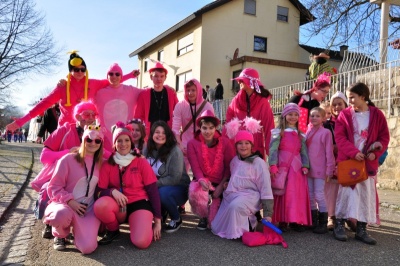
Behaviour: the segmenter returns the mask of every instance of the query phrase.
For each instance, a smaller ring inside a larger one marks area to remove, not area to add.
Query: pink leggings
[[[44,219],[43,223],[51,225],[53,227],[52,232],[55,237],[65,238],[70,232],[70,227],[73,227],[74,240],[76,248],[84,254],[91,254],[97,247],[97,237],[100,221],[96,218],[92,209],[88,210],[82,218],[66,204],[53,202],[45,209]]]
[[[130,229],[130,237],[131,241],[136,247],[141,249],[145,249],[149,247],[152,241],[153,237],[153,231],[152,227],[153,215],[151,211],[141,209],[131,213],[128,220]],[[97,200],[94,205],[94,212],[96,216],[101,222],[105,224],[107,230],[111,231],[115,231],[119,229],[119,224],[125,222],[126,218],[126,212],[120,213],[118,204],[116,202],[113,198],[108,196],[104,196]]]

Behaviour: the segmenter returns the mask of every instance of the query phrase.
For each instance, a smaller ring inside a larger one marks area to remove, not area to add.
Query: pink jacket
[[[310,164],[310,170],[308,174],[308,177],[324,179],[328,176],[332,177],[335,169],[335,160],[333,152],[333,146],[332,133],[321,125],[319,128],[309,128],[306,134],[306,141],[308,153]]]
[[[49,95],[44,98],[32,109],[23,117],[15,121],[20,126],[22,126],[31,119],[39,115],[43,114],[46,110],[59,101],[59,105],[61,114],[58,121],[58,125],[61,126],[67,122],[72,123],[76,122],[73,116],[73,110],[76,104],[78,104],[84,97],[85,78],[78,81],[71,75],[70,90],[70,98],[71,106],[65,106],[67,99],[66,86],[57,86]],[[89,79],[88,88],[88,99],[93,99],[98,90],[105,87],[109,85],[109,80],[103,80]],[[122,82],[130,78],[133,78],[133,73],[122,76]]]
[[[180,141],[180,131],[184,129],[188,123],[192,120],[191,108],[187,98],[186,89],[185,92],[184,99],[176,104],[173,114],[172,130],[176,136],[182,150],[185,150],[189,141],[194,138],[194,126],[196,131],[199,129],[197,126],[195,128],[195,122],[191,124],[191,126],[182,134],[182,138]],[[196,108],[192,108],[193,112],[198,111],[200,107],[204,101],[202,97],[202,86],[197,80],[193,79],[194,84],[195,83],[197,90]],[[199,115],[206,110],[210,110],[214,113],[213,107],[208,101],[204,106]]]
[[[202,143],[198,137],[199,131],[196,135],[196,137],[188,142],[187,153],[188,159],[190,163],[195,181],[204,178],[208,179],[210,182],[218,184],[221,182],[224,177],[230,177],[230,163],[233,158],[235,154],[233,147],[229,139],[224,136],[221,136],[219,132],[216,132],[215,136],[222,144],[223,162],[219,164],[215,163],[216,159],[217,150],[216,146],[209,148],[207,146],[207,154],[204,154],[208,159],[209,164],[211,168],[218,168],[212,171],[215,173],[211,175],[207,172],[203,156],[202,147]]]
[[[369,106],[370,113],[368,131],[368,138],[365,146],[367,150],[373,143],[379,141],[383,147],[380,151],[374,151],[376,159],[372,161],[366,159],[366,165],[369,177],[376,175],[379,165],[378,160],[387,148],[390,138],[390,136],[386,118],[382,112],[377,107]],[[351,107],[348,107],[341,112],[335,124],[335,138],[338,148],[338,155],[337,162],[355,158],[356,154],[360,151],[354,146],[354,129],[352,120]]]
[[[143,121],[144,121],[146,129],[146,140],[150,134],[150,128],[151,126],[149,120],[148,121],[150,109],[151,92],[151,88],[149,88],[142,91],[141,92],[138,97],[137,103],[138,103],[135,109],[135,113],[134,117]],[[178,102],[178,99],[175,90],[171,87],[164,85],[167,91],[169,108],[170,120],[168,121],[168,125],[172,128],[173,115],[173,111],[175,107]]]
[[[254,149],[260,152],[265,158],[265,154],[269,155],[269,145],[271,138],[271,130],[274,129],[274,118],[272,110],[269,101],[269,99],[262,97],[255,93],[250,96],[250,116],[257,120],[260,120],[263,127],[263,132],[254,134]],[[238,94],[234,97],[226,112],[226,122],[230,121],[236,117],[242,121],[247,115],[247,106],[246,93],[244,90],[240,90]]]
[[[104,127],[106,131],[105,135],[107,137],[104,142],[104,148],[112,153],[112,137],[111,128],[116,122],[121,121],[125,123],[129,120],[134,119],[134,110],[136,106],[138,97],[141,92],[141,89],[128,85],[121,84],[116,88],[109,86],[98,91],[95,97],[95,103],[97,107],[99,114],[100,124]]]

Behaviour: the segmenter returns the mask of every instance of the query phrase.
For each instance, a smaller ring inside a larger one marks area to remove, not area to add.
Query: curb
[[[1,213],[0,217],[0,221],[4,221],[3,220],[11,207],[12,207],[17,200],[22,194],[21,190],[22,191],[26,188],[29,182],[28,182],[32,174],[32,171],[34,163],[34,153],[33,149],[29,149],[31,150],[31,163],[28,169],[28,171],[26,177],[26,178],[18,192],[13,195],[9,195],[13,197],[12,198],[7,204],[6,202],[7,206],[5,208],[3,213]]]
[[[391,204],[387,202],[380,202],[380,206],[386,208],[397,210],[400,210],[400,205],[392,204]]]

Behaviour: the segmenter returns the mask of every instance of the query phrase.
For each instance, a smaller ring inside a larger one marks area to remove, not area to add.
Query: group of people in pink
[[[377,223],[377,195],[375,187],[378,167],[378,159],[388,146],[389,133],[384,114],[369,100],[369,89],[365,84],[357,83],[347,88],[346,95],[336,91],[325,109],[319,106],[331,89],[329,76],[324,74],[316,80],[313,87],[305,93],[297,93],[283,109],[276,127],[269,100],[273,97],[263,84],[257,70],[246,67],[236,79],[241,89],[228,107],[224,126],[215,115],[212,105],[202,98],[202,85],[194,78],[184,83],[184,99],[179,102],[174,89],[164,84],[169,71],[159,62],[149,72],[153,85],[145,90],[120,83],[139,74],[137,70],[124,76],[121,68],[115,63],[109,67],[106,80],[89,80],[86,62],[74,50],[68,62],[69,73],[66,81],[60,81],[56,88],[26,115],[6,127],[11,130],[22,125],[58,101],[61,112],[58,128],[46,139],[40,159],[44,166],[31,185],[39,194],[35,214],[45,224],[43,238],[54,238],[54,250],[65,249],[67,242],[73,242],[78,250],[84,254],[90,254],[100,245],[110,244],[121,235],[119,227],[123,222],[129,224],[130,239],[135,248],[144,249],[162,238],[162,232],[173,233],[179,230],[183,223],[181,207],[189,200],[192,212],[199,218],[197,229],[202,230],[210,229],[213,234],[226,239],[239,239],[247,232],[253,232],[261,220],[275,224],[283,231],[290,229],[301,232],[310,227],[314,233],[322,234],[333,228],[335,238],[342,241],[348,240],[344,225],[347,220],[355,224],[355,238],[368,244],[377,244],[367,232],[367,224]],[[368,179],[348,188],[337,183],[336,164],[347,159],[365,161]],[[305,132],[299,128],[302,120],[307,124]],[[326,109],[332,115],[326,120]]]

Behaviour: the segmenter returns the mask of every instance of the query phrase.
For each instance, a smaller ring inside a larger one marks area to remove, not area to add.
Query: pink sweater
[[[75,154],[68,154],[59,160],[58,162],[52,178],[48,186],[47,191],[51,202],[67,203],[69,200],[73,199],[79,202],[84,202],[88,182],[84,166],[81,164],[74,158]],[[95,165],[93,176],[90,182],[89,191],[86,203],[90,206],[92,205],[94,192],[99,179],[99,167]],[[93,160],[93,156],[86,156],[85,159],[86,166],[90,175]]]
[[[368,149],[373,143],[377,141],[381,143],[383,147],[380,151],[374,151],[376,158],[374,161],[366,160],[366,165],[369,177],[376,175],[379,165],[378,160],[387,148],[390,138],[389,131],[386,119],[383,113],[377,108],[369,105],[370,117],[369,116],[368,137],[365,147]],[[348,107],[341,112],[335,124],[335,138],[338,149],[338,155],[337,162],[355,158],[356,155],[359,151],[354,144],[354,130],[351,111],[352,107]]]
[[[146,129],[146,140],[150,134],[150,123],[148,119],[149,117],[150,108],[151,92],[151,88],[149,88],[144,90],[139,94],[135,111],[135,113],[134,117],[143,121],[144,121]],[[170,119],[167,124],[172,128],[172,124],[173,118],[172,120],[173,112],[175,106],[178,102],[178,99],[176,93],[174,89],[166,85],[163,86],[167,89]]]
[[[223,160],[221,164],[216,163],[217,146],[206,148],[208,153],[204,155],[208,160],[209,164],[211,168],[216,168],[216,170],[213,170],[213,174],[209,173],[206,168],[203,156],[202,147],[202,143],[197,134],[194,139],[193,139],[188,142],[187,153],[188,159],[192,169],[193,174],[195,179],[198,180],[202,178],[207,178],[210,182],[214,183],[219,184],[224,177],[230,177],[230,163],[235,155],[235,153],[231,143],[229,139],[224,136],[221,136],[219,132],[216,132],[215,137],[217,137],[220,142],[222,142],[222,148]]]
[[[23,117],[15,121],[20,126],[22,126],[31,119],[39,115],[43,114],[46,110],[59,101],[61,114],[58,121],[58,125],[60,126],[67,122],[72,123],[76,122],[73,116],[73,110],[76,104],[78,104],[84,97],[85,78],[78,81],[71,75],[70,90],[70,100],[71,106],[65,106],[67,99],[66,86],[57,86],[49,95],[44,98],[32,109]],[[93,100],[95,95],[98,90],[105,87],[109,85],[109,80],[103,80],[89,79],[88,88],[88,98]],[[130,78],[133,78],[133,73],[122,76],[122,82]]]
[[[309,128],[306,134],[306,140],[310,165],[310,170],[308,174],[308,177],[324,179],[328,176],[332,177],[335,169],[335,160],[333,152],[333,146],[332,133],[321,125],[319,128]]]
[[[255,119],[260,120],[263,127],[263,133],[258,133],[254,134],[254,149],[260,152],[264,157],[266,153],[269,156],[269,145],[271,138],[271,130],[274,129],[274,118],[270,104],[269,99],[262,97],[255,93],[250,96],[250,116]],[[226,122],[230,121],[236,117],[242,121],[248,115],[247,110],[246,92],[244,90],[240,90],[238,94],[234,98],[229,106],[227,110],[226,117]]]
[[[186,126],[192,119],[191,108],[187,97],[186,90],[185,92],[184,100],[183,100],[176,104],[173,114],[172,130],[176,136],[181,145],[180,144],[181,149],[186,149],[188,141],[194,138],[194,123],[192,123],[190,127],[182,134],[182,140],[180,140],[180,130],[183,130]],[[193,112],[199,109],[203,102],[202,93],[202,88],[200,83],[197,80],[195,83],[197,90],[196,108],[192,108]],[[208,101],[204,106],[199,115],[206,110],[210,110],[214,113],[213,107]],[[198,128],[196,125],[196,132]]]

